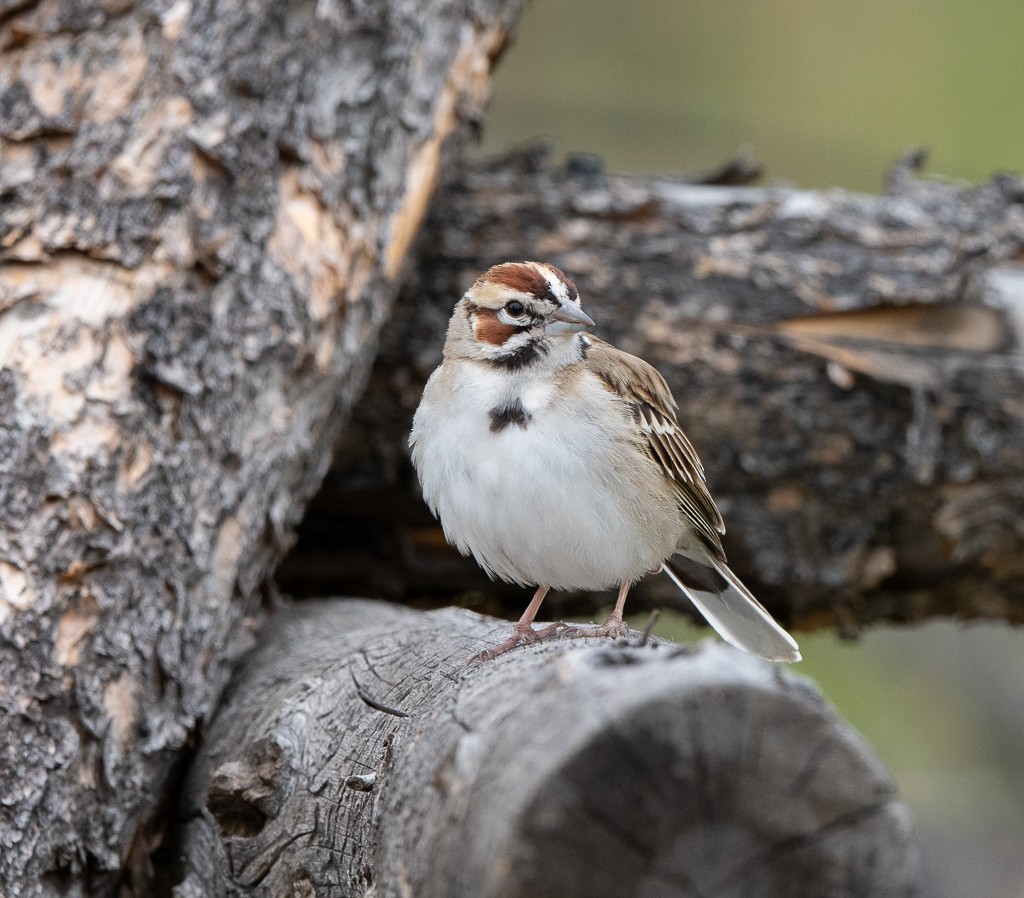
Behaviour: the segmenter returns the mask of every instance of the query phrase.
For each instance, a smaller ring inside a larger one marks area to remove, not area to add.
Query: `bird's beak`
[[[546,317],[548,321],[544,329],[546,335],[571,335],[594,326],[595,322],[587,315],[579,309],[571,305],[563,305]]]

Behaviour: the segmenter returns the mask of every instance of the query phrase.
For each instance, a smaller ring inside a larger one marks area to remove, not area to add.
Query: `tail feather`
[[[795,662],[802,659],[797,643],[771,616],[723,561],[714,561],[714,574],[697,578],[692,576],[692,569],[705,569],[705,565],[680,556],[678,563],[683,569],[677,572],[667,561],[663,568],[676,585],[691,601],[725,641],[736,647],[771,661]],[[681,575],[686,577],[687,583],[682,582]]]

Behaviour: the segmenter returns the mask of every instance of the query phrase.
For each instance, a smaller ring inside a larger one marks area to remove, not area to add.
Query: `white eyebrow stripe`
[[[538,269],[547,281],[553,293],[560,302],[565,303],[570,302],[568,290],[564,282],[553,272],[549,269],[543,266],[538,266]]]

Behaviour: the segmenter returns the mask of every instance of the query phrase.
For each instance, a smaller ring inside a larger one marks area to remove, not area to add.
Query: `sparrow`
[[[577,286],[558,268],[544,262],[497,264],[477,279],[456,305],[448,327],[442,363],[430,376],[415,414],[410,439],[412,459],[427,504],[441,522],[447,540],[465,555],[471,555],[490,577],[537,589],[508,639],[474,657],[485,660],[527,643],[554,636],[625,636],[623,611],[630,586],[646,575],[663,569],[727,643],[772,661],[799,661],[799,647],[728,567],[722,545],[723,519],[707,487],[702,464],[676,418],[676,403],[662,375],[648,363],[587,333],[596,323],[582,310]],[[614,610],[601,626],[571,626],[561,622],[536,630],[533,622],[549,590],[600,590],[618,588]]]

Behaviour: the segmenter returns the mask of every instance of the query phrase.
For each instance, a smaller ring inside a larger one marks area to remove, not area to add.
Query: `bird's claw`
[[[626,638],[630,631],[628,627],[621,618],[612,615],[602,624],[578,624],[567,626],[561,634],[562,638],[570,639],[579,638]]]
[[[542,641],[558,635],[572,628],[567,623],[560,621],[536,630],[529,624],[516,624],[511,635],[504,641],[490,648],[481,651],[472,656],[467,663],[482,662],[491,660],[520,646]]]

